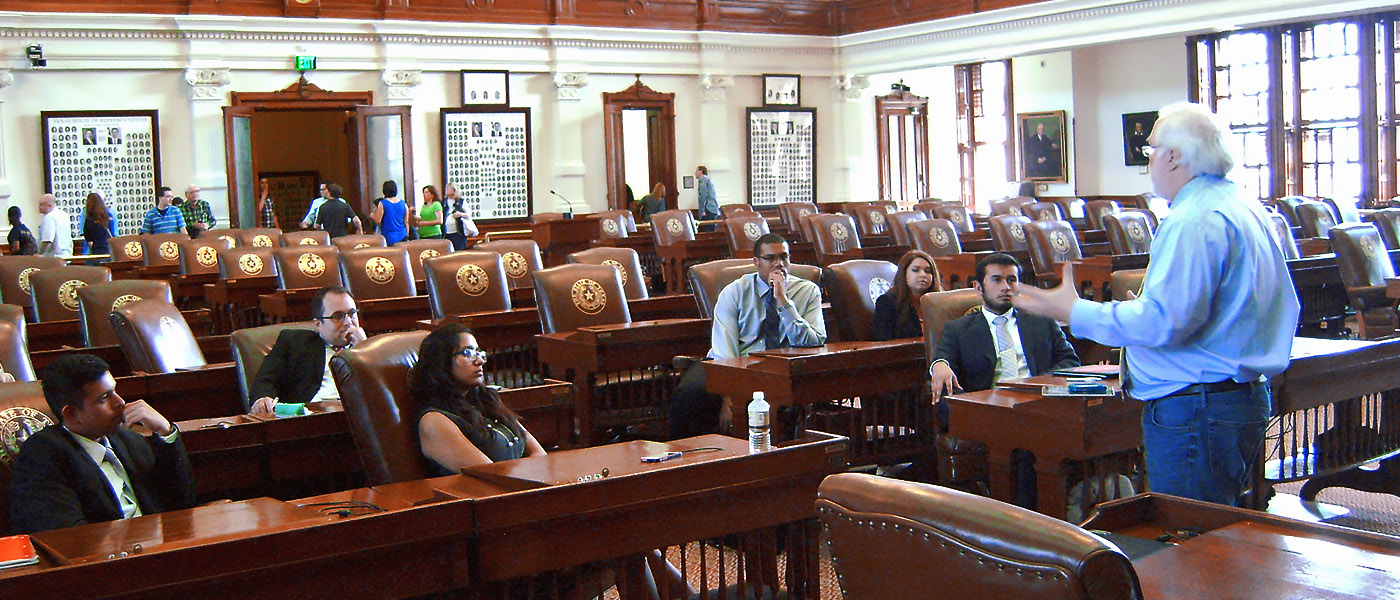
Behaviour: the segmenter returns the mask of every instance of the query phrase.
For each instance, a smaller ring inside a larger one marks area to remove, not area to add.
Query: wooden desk
[[[266,319],[258,309],[260,295],[272,293],[278,286],[277,277],[254,277],[239,279],[220,279],[204,287],[206,300],[213,313],[213,333],[226,334],[238,329],[263,325]]]
[[[371,335],[387,332],[413,330],[417,328],[417,322],[431,316],[428,297],[424,295],[403,297],[357,300],[356,304],[360,312],[360,324]]]
[[[65,319],[39,322],[27,322],[26,327],[26,346],[31,351],[41,351],[68,348],[80,348],[85,346],[83,339],[83,324],[81,319]],[[212,317],[209,309],[181,310],[181,312],[192,332],[197,336],[207,336],[212,327]]]
[[[1142,269],[1148,266],[1150,254],[1142,254],[1089,256],[1074,262],[1074,277],[1081,283],[1081,289],[1086,289],[1091,293],[1090,298],[1099,301],[1106,301],[1112,299],[1110,284],[1113,272],[1121,270]]]
[[[1287,265],[1301,305],[1298,336],[1338,338],[1344,335],[1343,324],[1348,312],[1349,302],[1334,255],[1328,254],[1287,261]]]
[[[567,254],[587,249],[591,240],[597,236],[600,230],[600,219],[595,216],[577,216],[573,218],[549,221],[532,224],[532,238],[540,248],[545,266],[550,267],[567,264]]]
[[[1246,510],[1156,494],[1146,494],[1099,505],[1099,514],[1085,523],[1085,528],[1152,540],[1171,530],[1195,527],[1206,532],[1132,562],[1146,599],[1217,600],[1276,598],[1314,598],[1371,600],[1400,590],[1400,539],[1321,523],[1309,523]]]
[[[685,271],[691,264],[729,257],[729,248],[727,240],[717,232],[708,232],[697,235],[697,239],[668,245],[656,245],[655,251],[660,260],[668,294],[688,293],[685,277]]]
[[[910,250],[910,246],[894,245],[883,245],[881,246],[865,246],[858,248],[851,248],[839,254],[821,254],[818,258],[818,264],[824,267],[836,263],[848,260],[862,259],[869,260],[882,260],[898,264],[899,259]]]
[[[648,277],[657,276],[664,276],[662,263],[656,252],[654,241],[648,229],[642,236],[632,232],[627,238],[611,238],[595,239],[592,243],[592,247],[609,247],[630,248],[637,252],[644,272]]]
[[[793,348],[757,352],[745,357],[713,360],[705,362],[707,390],[726,397],[732,418],[742,420],[753,392],[762,390],[772,406],[802,406],[832,432],[852,439],[851,457],[855,464],[894,463],[932,452],[937,428],[928,394],[927,365],[921,340],[910,339],[885,342],[833,342],[817,348]],[[745,431],[741,425],[734,428],[736,435]],[[835,406],[812,406],[833,401]]]
[[[310,320],[310,302],[314,295],[319,292],[320,288],[296,288],[292,289],[278,289],[258,297],[260,309],[269,319],[273,323],[304,321]]]
[[[993,253],[990,249],[984,252],[972,251],[965,245],[963,253],[938,257],[934,257],[940,276],[944,281],[946,290],[971,287],[971,282],[975,276],[975,267],[977,262]],[[1028,251],[1014,251],[1007,253],[1016,258],[1021,266],[1022,283],[1034,284],[1034,276]]]
[[[172,287],[172,294],[179,305],[185,308],[189,308],[203,304],[207,301],[204,291],[204,285],[216,282],[218,278],[217,273],[200,273],[196,274],[173,274],[166,279]]]

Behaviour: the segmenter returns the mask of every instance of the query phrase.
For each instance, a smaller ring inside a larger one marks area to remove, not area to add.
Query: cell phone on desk
[[[678,451],[671,451],[662,453],[642,456],[640,461],[643,463],[660,463],[681,457],[683,453]]]

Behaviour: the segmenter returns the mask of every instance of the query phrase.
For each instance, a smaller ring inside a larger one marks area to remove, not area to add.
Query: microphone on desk
[[[573,219],[573,214],[574,208],[569,200],[559,194],[554,190],[550,190],[550,193],[565,202],[569,210],[565,212],[563,218],[568,219]]]

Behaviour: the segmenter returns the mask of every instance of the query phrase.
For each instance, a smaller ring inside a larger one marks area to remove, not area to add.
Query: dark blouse
[[[83,235],[88,245],[88,254],[109,254],[109,246],[108,241],[111,236],[109,229],[99,224],[95,221],[89,218],[84,220],[83,229]]]
[[[510,428],[500,421],[491,421],[491,425],[485,433],[472,427],[464,417],[452,412],[435,408],[429,408],[421,411],[418,417],[420,423],[423,416],[431,412],[440,413],[457,426],[469,442],[494,462],[523,458],[526,448],[526,441],[524,437],[516,435]],[[459,474],[446,469],[436,462],[428,459],[429,469],[433,476],[452,475]]]
[[[895,294],[895,290],[891,289],[876,299],[872,332],[873,340],[880,341],[904,338],[923,337],[923,331],[922,324],[916,310],[909,310],[903,319],[899,319],[898,310],[899,300]]]

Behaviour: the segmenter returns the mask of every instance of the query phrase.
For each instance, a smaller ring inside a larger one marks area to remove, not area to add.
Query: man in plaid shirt
[[[208,202],[199,198],[200,188],[194,184],[187,187],[185,201],[179,205],[190,234],[192,238],[198,238],[206,231],[216,226],[216,221]]]

